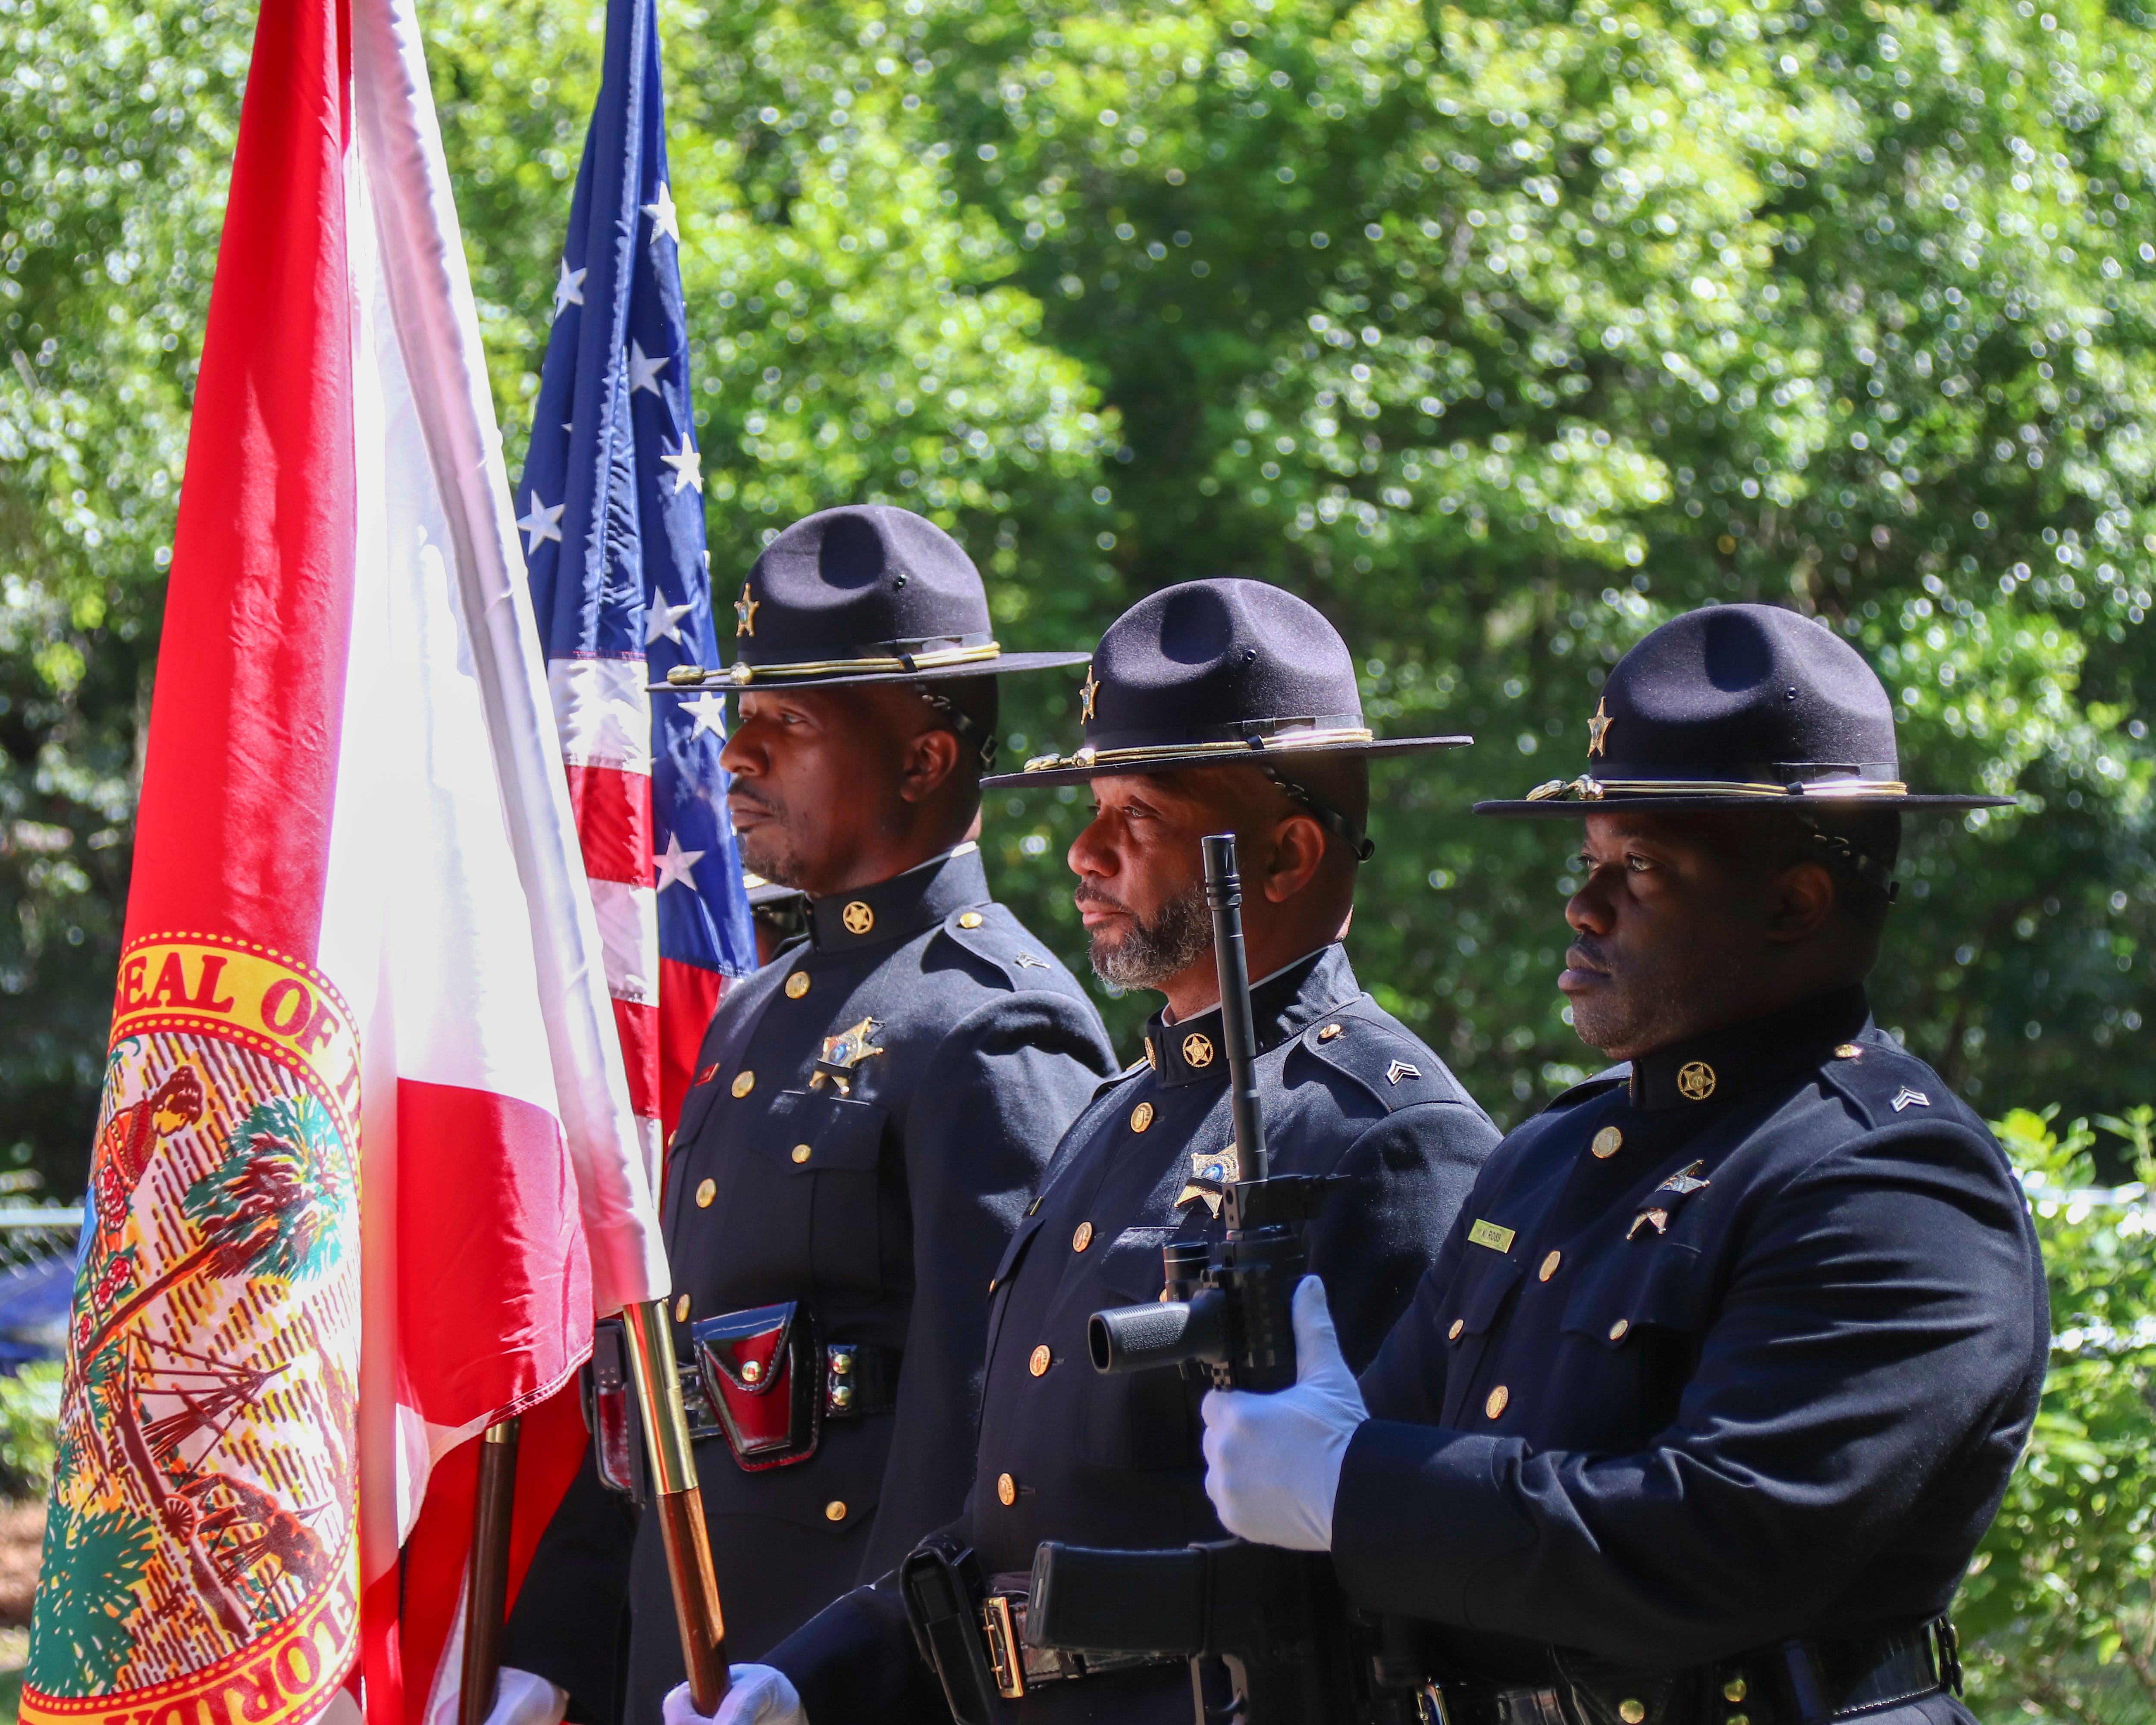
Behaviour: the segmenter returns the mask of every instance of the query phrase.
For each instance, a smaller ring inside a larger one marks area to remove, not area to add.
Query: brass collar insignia
[[[1210,1040],[1201,1033],[1194,1031],[1184,1039],[1182,1045],[1182,1054],[1186,1062],[1193,1067],[1205,1067],[1214,1059],[1214,1050]]]
[[[1717,1075],[1712,1066],[1703,1061],[1695,1060],[1686,1065],[1678,1073],[1676,1081],[1679,1091],[1688,1101],[1702,1101],[1712,1096],[1717,1086]]]

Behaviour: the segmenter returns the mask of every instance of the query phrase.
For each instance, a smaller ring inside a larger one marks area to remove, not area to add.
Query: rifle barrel
[[[1235,834],[1208,835],[1202,839],[1206,896],[1212,916],[1226,1062],[1229,1069],[1231,1108],[1240,1178],[1246,1182],[1268,1178],[1268,1155],[1255,1076],[1255,1037],[1241,911],[1242,897]]]

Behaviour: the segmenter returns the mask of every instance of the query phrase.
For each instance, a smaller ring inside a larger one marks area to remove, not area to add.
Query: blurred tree
[[[2118,1111],[2133,1097],[2148,993],[2150,753],[2141,711],[2152,578],[2150,18],[2130,7],[1984,0],[1943,12],[1866,0],[1148,4],[988,0],[698,7],[673,0],[663,16],[716,583],[723,590],[786,519],[848,497],[906,501],[952,525],[992,572],[1000,629],[1021,645],[1081,644],[1140,592],[1222,570],[1281,580],[1319,603],[1362,653],[1379,724],[1475,730],[1476,750],[1378,776],[1378,839],[1354,943],[1363,974],[1511,1118],[1589,1065],[1554,994],[1568,835],[1467,819],[1469,800],[1582,769],[1584,721],[1609,662],[1661,616],[1716,598],[1772,598],[1849,633],[1895,691],[1912,781],[2020,789],[2030,812],[1922,824],[1879,995],[1881,1018],[1974,1095]],[[0,378],[0,1127],[78,1174],[126,855],[123,834],[174,473],[248,20],[224,7],[108,11],[0,0],[14,71],[0,131],[0,305],[11,360]],[[529,0],[458,0],[427,8],[431,52],[514,470],[596,69],[598,6],[571,16]],[[999,801],[988,833],[1005,891],[1077,957],[1060,857],[1083,803],[1072,792]],[[1069,742],[1071,691],[1047,678],[1007,691],[1011,752]],[[1143,1003],[1111,1003],[1127,1040]]]
[[[2062,1133],[2051,1126],[2058,1110],[2012,1111],[1998,1127],[2032,1197],[2049,1273],[2055,1337],[2052,1363],[2032,1443],[1965,1585],[1958,1609],[1974,1702],[1994,1718],[2015,1708],[2083,1725],[2126,1725],[2156,1716],[2156,1414],[2152,1416],[2150,1365],[2156,1358],[2156,1278],[2147,1243],[2156,1220],[2148,1199],[2156,1177],[2155,1111],[2144,1105],[2097,1122],[2129,1157],[2134,1183],[2112,1191],[2091,1189],[2095,1132],[2078,1118]]]
[[[218,239],[253,11],[213,0],[135,10],[43,0],[0,0],[0,1165],[33,1163],[62,1194],[81,1190],[95,1116],[131,853],[126,843],[200,330]]]

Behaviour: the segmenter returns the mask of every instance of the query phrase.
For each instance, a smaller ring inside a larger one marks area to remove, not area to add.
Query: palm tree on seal
[[[223,1280],[270,1276],[290,1283],[309,1279],[339,1260],[344,1243],[339,1213],[346,1187],[342,1144],[327,1111],[311,1097],[265,1101],[249,1111],[229,1140],[223,1160],[187,1190],[182,1207],[202,1231],[202,1240],[112,1312],[78,1350],[78,1360],[86,1363],[161,1294],[181,1281],[198,1275]]]

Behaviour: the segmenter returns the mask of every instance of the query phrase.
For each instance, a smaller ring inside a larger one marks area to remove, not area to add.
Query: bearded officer
[[[731,1649],[758,1656],[858,1579],[879,1574],[963,1505],[988,1316],[981,1296],[1062,1132],[1116,1063],[1086,993],[1040,940],[990,896],[978,849],[980,774],[993,757],[998,674],[1082,662],[1084,655],[1004,653],[992,637],[982,580],[961,547],[930,521],[893,506],[831,509],[790,526],[757,560],[736,603],[738,663],[705,686],[737,692],[740,714],[721,757],[746,867],[805,896],[808,933],[726,994],[711,1023],[666,1164],[663,1209],[697,1468]],[[583,1720],[652,1725],[684,1669],[657,1524],[634,1523],[588,1476],[550,1529],[513,1615],[499,1717],[525,1722],[569,1704]],[[629,1536],[625,1681],[613,1627]]]
[[[1344,1586],[1363,1606],[1424,1621],[1452,1725],[1790,1725],[1859,1716],[1889,1725],[1967,1722],[1946,1609],[2002,1494],[2036,1409],[2048,1345],[2043,1274],[2020,1189],[1984,1122],[1871,1019],[1863,983],[1879,952],[1905,811],[1979,808],[2005,798],[1911,793],[1900,780],[1890,699],[1858,654],[1826,628],[1783,609],[1735,604],[1686,615],[1651,633],[1612,670],[1592,719],[1586,774],[1477,813],[1585,820],[1563,989],[1583,1040],[1626,1063],[1567,1093],[1498,1148],[1410,1310],[1357,1384],[1310,1282],[1296,1294],[1303,1381],[1276,1397],[1219,1394],[1207,1403],[1208,1489],[1228,1527],[1251,1539],[1332,1553]]]
[[[1348,649],[1317,610],[1281,589],[1246,580],[1209,580],[1173,587],[1144,599],[1106,631],[1083,685],[1084,747],[1070,757],[1043,757],[994,788],[1090,783],[1094,817],[1069,853],[1096,972],[1113,987],[1158,989],[1167,999],[1146,1030],[1146,1059],[1102,1090],[1070,1131],[992,1282],[988,1363],[971,1499],[947,1538],[972,1549],[993,1622],[1022,1625],[1025,1576],[1040,1541],[1163,1548],[1222,1535],[1202,1490],[1196,1390],[1172,1369],[1106,1377],[1091,1369],[1085,1332],[1095,1310],[1161,1298],[1165,1244],[1219,1237],[1219,1186],[1237,1177],[1200,839],[1225,829],[1238,834],[1261,1096],[1275,1171],[1342,1177],[1307,1234],[1311,1266],[1331,1292],[1349,1357],[1363,1363],[1406,1304],[1497,1133],[1438,1056],[1361,988],[1342,946],[1362,859],[1372,757],[1465,743],[1461,737],[1376,741],[1364,723]],[[938,1680],[916,1654],[899,1588],[888,1577],[840,1600],[741,1680],[717,1717],[728,1725],[950,1720]],[[1182,1659],[1096,1662],[1023,1648],[1014,1634],[984,1645],[1018,1722],[1187,1725],[1192,1681]],[[668,1699],[672,1725],[692,1720],[684,1688]]]

